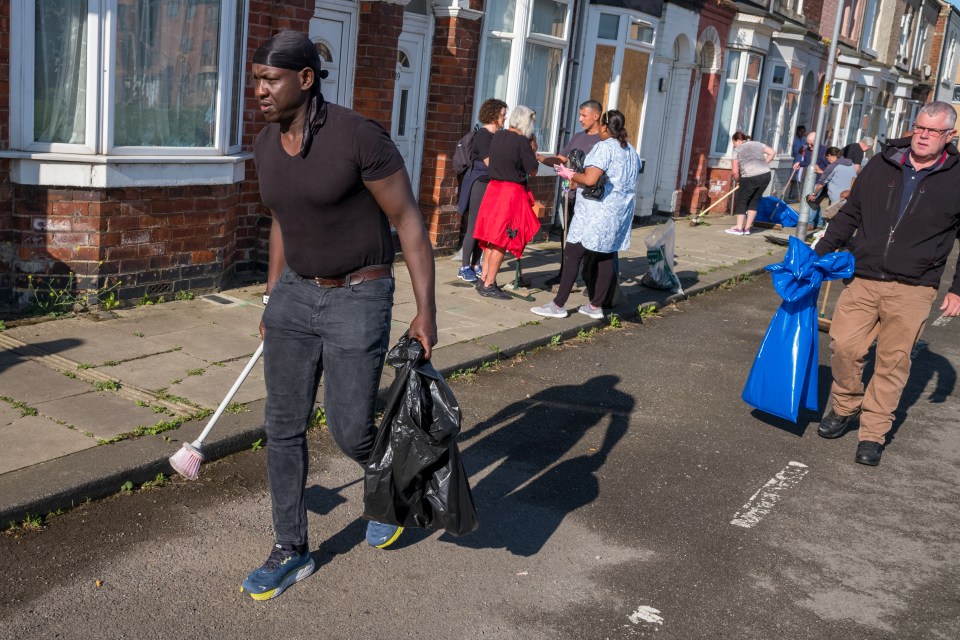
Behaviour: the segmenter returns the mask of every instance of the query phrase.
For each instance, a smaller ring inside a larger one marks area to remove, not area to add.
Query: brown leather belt
[[[374,265],[362,268],[343,277],[337,278],[330,278],[303,276],[305,280],[311,281],[323,288],[338,288],[356,285],[368,280],[374,280],[392,277],[393,273],[392,265]]]

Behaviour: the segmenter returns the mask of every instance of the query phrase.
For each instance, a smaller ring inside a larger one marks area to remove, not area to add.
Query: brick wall
[[[688,171],[683,187],[680,208],[681,213],[697,212],[703,209],[727,190],[722,183],[729,180],[730,170],[709,169],[708,162],[715,135],[714,125],[716,109],[721,98],[724,84],[723,72],[702,73],[699,92],[696,118],[698,125],[694,126]],[[698,31],[698,36],[708,27],[712,26],[716,29],[722,46],[727,42],[734,11],[728,2],[707,2],[702,11]],[[722,50],[716,53],[723,61],[726,51]],[[718,185],[723,191],[717,191]]]
[[[367,2],[360,2],[360,19],[358,31],[353,103],[353,108],[367,117],[377,121],[389,132],[391,130],[398,44],[403,25],[403,6],[383,2]]]

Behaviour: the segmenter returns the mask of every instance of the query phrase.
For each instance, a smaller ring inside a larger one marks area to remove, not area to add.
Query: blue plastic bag
[[[757,211],[756,221],[763,222],[768,222],[772,224],[779,224],[784,227],[792,227],[797,226],[799,218],[799,214],[784,201],[779,198],[772,196],[767,196],[760,199]]]
[[[760,410],[796,423],[801,401],[805,408],[816,411],[818,407],[818,329],[816,305],[822,281],[851,277],[854,270],[854,256],[846,252],[834,252],[818,258],[812,249],[795,237],[790,237],[788,249],[783,262],[765,267],[772,275],[774,288],[783,300],[772,320],[760,345],[742,394],[743,401]]]

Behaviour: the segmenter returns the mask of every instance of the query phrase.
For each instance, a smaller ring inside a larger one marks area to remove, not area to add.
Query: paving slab
[[[14,421],[10,424],[0,427],[0,474],[31,466],[38,463],[51,460],[97,446],[96,440],[59,424],[47,418],[36,416],[25,416]]]
[[[142,307],[131,310],[116,311],[119,317],[116,323],[122,326],[126,333],[136,336],[141,333],[143,337],[151,337],[168,333],[197,327],[209,323],[202,316],[197,309],[179,304],[173,304],[155,305],[150,307]]]
[[[153,339],[169,348],[181,347],[183,353],[210,362],[227,360],[254,353],[261,340],[252,332],[245,332],[232,327],[220,324],[214,325],[208,324],[189,329],[171,332],[154,337]]]
[[[19,409],[15,408],[9,403],[4,401],[0,401],[0,427],[6,426],[13,423],[21,417],[21,413]]]
[[[5,396],[32,406],[36,403],[73,396],[91,391],[91,385],[83,381],[72,379],[59,372],[30,360],[24,360],[0,370],[0,395]]]
[[[23,342],[40,348],[47,352],[67,358],[79,363],[100,364],[107,361],[117,361],[140,357],[165,351],[167,347],[147,339],[135,336],[124,324],[111,321],[97,322],[85,319],[75,318],[46,322],[7,330],[11,336]]]
[[[168,393],[186,398],[192,402],[206,408],[215,409],[221,402],[233,385],[244,365],[234,367],[227,366],[223,367],[213,366],[207,368],[202,375],[185,377],[180,383],[172,385],[168,388]],[[233,402],[247,403],[267,397],[261,368],[259,374],[252,371],[236,393]]]
[[[180,351],[171,351],[121,363],[115,366],[103,366],[96,370],[141,388],[156,391],[170,386],[174,380],[179,380],[187,377],[188,371],[209,366],[207,361],[189,355]]]
[[[172,417],[165,413],[155,414],[150,407],[139,406],[133,401],[110,391],[92,392],[33,405],[42,416],[58,421],[64,422],[84,433],[91,434],[98,439],[107,440],[132,431],[141,425],[148,426],[164,420],[168,420]]]

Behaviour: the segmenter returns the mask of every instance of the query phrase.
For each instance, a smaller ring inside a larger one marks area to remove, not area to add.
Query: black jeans
[[[487,187],[489,183],[477,180],[473,183],[470,194],[467,214],[467,225],[462,247],[462,267],[470,267],[479,265],[482,251],[473,236],[474,229],[481,203]]]
[[[267,436],[267,466],[276,543],[285,544],[307,544],[307,516],[303,498],[308,469],[306,430],[312,415],[322,373],[324,382],[323,403],[329,430],[336,443],[345,454],[362,465],[367,462],[375,440],[374,408],[385,356],[388,349],[392,307],[395,284],[392,278],[366,281],[357,285],[338,288],[323,288],[285,268],[273,290],[262,319],[265,327],[264,371],[267,393],[265,412],[265,428]]]
[[[615,279],[614,261],[617,252],[607,253],[592,252],[579,243],[572,243],[568,242],[563,250],[563,260],[560,284],[554,302],[557,306],[562,307],[566,304],[580,269],[581,262],[586,254],[591,253],[597,258],[597,276],[590,302],[595,307],[602,307],[608,296]]]

